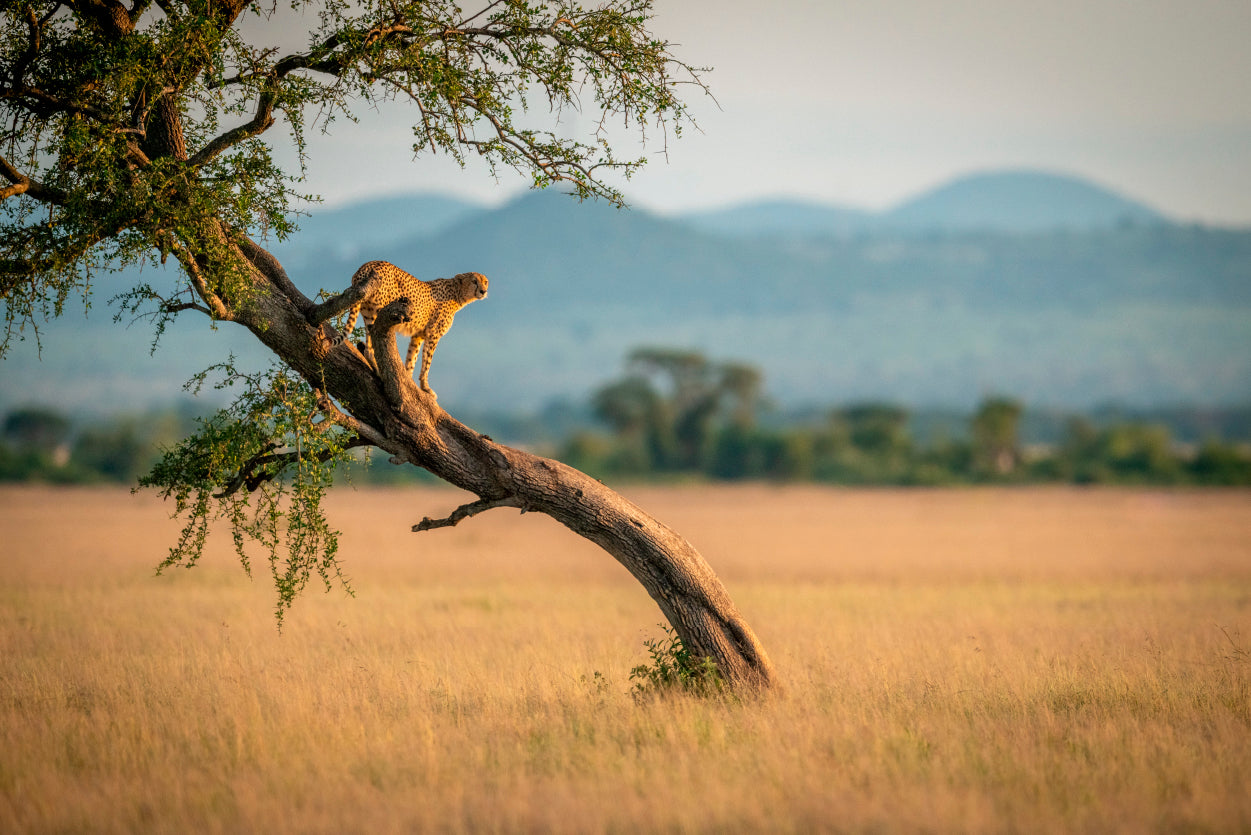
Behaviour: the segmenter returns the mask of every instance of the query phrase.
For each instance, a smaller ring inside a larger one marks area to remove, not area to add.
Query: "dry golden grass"
[[[500,509],[446,531],[408,534],[412,522],[455,507],[461,495],[437,490],[338,492],[331,501],[358,598],[313,592],[296,604],[281,636],[274,631],[272,590],[243,578],[222,538],[200,567],[155,579],[151,573],[176,531],[158,501],[113,490],[0,489],[0,832],[802,831],[1249,831],[1251,817],[1251,493],[1042,490],[918,492],[696,487],[632,490],[632,497],[700,546],[772,653],[787,690],[762,700],[670,698],[636,703],[629,695],[628,669],[646,660],[642,640],[658,635],[659,610],[610,558],[542,517]]]

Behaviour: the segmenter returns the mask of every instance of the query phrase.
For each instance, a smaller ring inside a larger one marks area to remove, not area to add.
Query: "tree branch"
[[[433,519],[426,517],[419,523],[412,526],[412,532],[422,532],[438,528],[451,527],[466,519],[488,510],[501,507],[511,507],[520,508],[524,514],[526,508],[517,497],[512,495],[497,499],[482,499],[460,506],[447,517],[439,519]]]
[[[4,157],[0,156],[0,174],[10,181],[11,185],[0,190],[0,199],[22,194],[26,194],[31,197],[46,202],[60,205],[65,203],[68,198],[65,192],[44,185],[22,174]]]
[[[145,11],[152,5],[153,0],[132,0],[132,7],[129,14],[132,24],[136,24]]]
[[[315,307],[314,303],[295,286],[276,257],[245,234],[236,233],[233,237],[246,259],[257,269],[307,317]],[[315,325],[321,322],[311,323]]]
[[[226,498],[245,486],[248,493],[253,492],[262,484],[279,476],[287,466],[301,460],[312,460],[318,463],[324,463],[347,449],[373,445],[364,439],[358,437],[349,440],[341,450],[327,450],[310,457],[302,454],[298,449],[280,453],[273,452],[280,446],[275,442],[271,442],[260,452],[246,462],[221,492],[214,494],[214,498]],[[274,466],[274,468],[255,472],[257,468]]]
[[[128,11],[119,0],[70,0],[69,5],[77,10],[80,14],[96,23],[100,28],[106,30],[109,34],[120,35],[133,31],[134,24]]]
[[[251,121],[227,131],[211,141],[193,156],[189,159],[189,165],[194,169],[198,169],[241,141],[265,132],[274,124],[273,111],[276,95],[269,84],[258,96],[256,113]]]
[[[373,349],[375,366],[386,396],[394,406],[398,407],[419,390],[396,349],[395,331],[399,326],[412,320],[416,312],[414,303],[406,297],[400,297],[379,310],[370,328],[370,335]]]
[[[377,447],[407,460],[400,450],[376,429],[360,420],[340,410],[329,397],[322,391],[315,388],[314,392],[318,407],[328,420],[343,427]],[[392,463],[401,463],[393,459]]]
[[[196,291],[209,307],[214,317],[226,321],[231,321],[233,317],[221,298],[209,288],[198,263],[195,258],[175,237],[172,233],[162,230],[157,233],[158,239],[163,242],[179,261]]]
[[[315,327],[346,311],[367,297],[381,280],[380,274],[376,273],[367,282],[358,285],[354,284],[342,293],[331,298],[319,304],[313,305],[304,311],[306,322]]]
[[[171,303],[163,305],[160,309],[160,313],[171,314],[175,314],[189,310],[200,312],[208,316],[212,317],[212,312],[206,307],[197,303],[191,302],[185,302],[183,303]]]
[[[10,75],[11,87],[18,85],[24,77],[27,69],[38,54],[41,48],[43,28],[62,5],[58,2],[53,4],[52,8],[41,18],[36,17],[33,7],[28,7],[26,16],[29,33],[27,48],[13,66]]]
[[[309,69],[337,76],[348,64],[342,57],[333,55],[333,51],[343,45],[343,38],[336,33],[306,53],[296,53],[285,56],[273,65],[270,70],[237,74],[208,84],[211,89],[263,79],[274,81],[280,80],[293,71],[300,69]]]
[[[15,100],[30,111],[44,115],[49,111],[78,114],[89,117],[111,128],[118,133],[143,133],[135,128],[119,125],[111,115],[91,105],[61,99],[38,88],[15,82],[14,86],[4,91],[3,98]],[[20,100],[24,97],[28,97],[43,105],[42,109]]]

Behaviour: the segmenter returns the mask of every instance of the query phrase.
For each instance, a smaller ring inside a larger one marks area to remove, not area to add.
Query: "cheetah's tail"
[[[332,347],[337,347],[345,342],[350,336],[354,330],[360,309],[360,306],[355,306],[350,309],[350,314],[344,329],[338,335],[333,342]]]

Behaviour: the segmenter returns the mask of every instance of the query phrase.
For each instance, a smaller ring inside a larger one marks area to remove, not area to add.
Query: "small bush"
[[[682,640],[673,628],[664,624],[659,624],[666,635],[658,639],[645,640],[644,644],[651,658],[651,664],[638,665],[630,672],[630,680],[635,683],[631,693],[637,698],[677,690],[704,695],[722,691],[724,681],[714,661],[707,657],[695,657],[685,646]]]

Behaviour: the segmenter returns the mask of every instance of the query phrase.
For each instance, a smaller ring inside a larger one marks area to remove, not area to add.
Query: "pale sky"
[[[880,209],[961,174],[996,168],[1041,168],[1085,176],[1183,220],[1251,226],[1251,3],[1246,0],[932,0],[792,0],[767,4],[745,0],[657,0],[654,28],[689,63],[714,67],[706,78],[718,102],[692,98],[703,133],[688,131],[623,188],[631,202],[666,213],[762,197],[787,196]],[[478,167],[463,172],[449,161],[424,156],[412,162],[404,107],[378,115],[365,113],[360,125],[340,122],[331,138],[316,138],[307,188],[333,203],[404,191],[443,191],[498,203],[526,186],[525,180],[504,170],[498,183]],[[590,130],[591,119],[564,122],[575,135]]]

